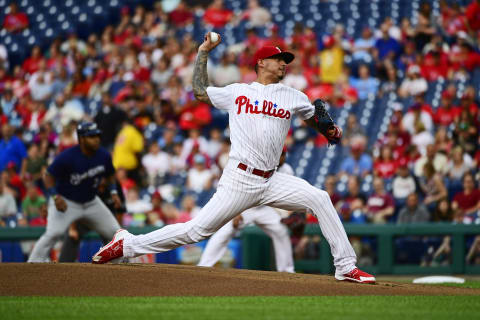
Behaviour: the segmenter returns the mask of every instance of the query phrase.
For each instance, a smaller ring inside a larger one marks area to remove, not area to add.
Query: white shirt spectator
[[[51,83],[47,78],[47,74],[41,73],[35,73],[29,81],[29,86],[31,95],[33,100],[38,101],[43,101],[49,98],[53,91],[53,87]]]
[[[216,86],[221,87],[237,82],[240,82],[241,78],[241,74],[239,68],[235,65],[232,64],[224,65],[221,64],[214,68],[213,73],[213,79]]]
[[[402,119],[402,125],[404,129],[408,131],[411,135],[415,135],[415,115],[413,111],[410,111],[406,113]],[[428,112],[422,111],[420,111],[420,120],[423,124],[426,130],[426,131],[431,132],[433,131],[433,120],[431,116]]]
[[[191,168],[188,172],[188,183],[189,189],[194,191],[196,192],[200,192],[209,188],[205,187],[210,183],[213,176],[212,172],[211,171],[207,169],[199,170],[196,168]]]
[[[13,215],[17,213],[17,208],[14,197],[11,194],[7,193],[4,193],[0,194],[0,217],[7,217]]]
[[[308,83],[305,77],[301,74],[295,74],[289,73],[291,74],[287,74],[282,82],[284,84],[287,86],[292,87],[300,91],[302,91],[307,88]]]
[[[171,165],[171,161],[170,157],[167,152],[161,151],[157,152],[159,153],[147,153],[142,159],[142,165],[146,168],[147,173],[150,177],[154,177],[158,175],[162,176],[166,174],[170,169]]]
[[[428,145],[434,143],[434,139],[433,135],[429,132],[425,130],[425,131],[420,132],[412,136],[412,144],[416,145],[418,150],[422,156],[426,154],[426,149]]]
[[[404,93],[405,96],[414,96],[418,94],[426,92],[428,88],[428,84],[426,80],[424,78],[420,78],[414,79],[405,78],[402,83],[398,91]]]
[[[416,188],[415,182],[412,176],[408,175],[407,177],[396,176],[393,181],[392,185],[392,189],[394,198],[401,199],[405,199],[411,193],[415,192]]]

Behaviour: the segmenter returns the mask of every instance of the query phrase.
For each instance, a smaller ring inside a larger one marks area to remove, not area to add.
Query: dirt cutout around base
[[[160,264],[116,264],[98,265],[74,263],[62,264],[0,263],[0,295],[5,296],[324,296],[347,295],[480,295],[480,289],[473,289],[408,284],[389,282],[380,282],[374,285],[359,284],[340,281],[336,281],[333,276],[305,274],[295,274],[261,271],[211,268]]]

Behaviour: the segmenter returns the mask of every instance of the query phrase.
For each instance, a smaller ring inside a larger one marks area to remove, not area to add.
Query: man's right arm
[[[207,92],[208,83],[207,64],[208,56],[208,52],[203,50],[201,52],[199,49],[195,63],[192,84],[194,94],[196,99],[209,104],[212,105],[212,103],[209,98]]]
[[[212,42],[210,39],[210,33],[205,35],[204,42],[200,45],[194,67],[192,83],[193,91],[197,100],[213,105],[207,93],[207,88],[209,84],[207,71],[207,67],[208,53],[213,49],[221,42],[221,38],[216,42]]]

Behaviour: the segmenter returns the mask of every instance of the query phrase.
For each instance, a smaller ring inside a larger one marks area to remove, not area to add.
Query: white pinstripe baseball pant
[[[294,272],[294,263],[292,253],[292,247],[288,229],[285,225],[280,222],[281,218],[278,212],[274,209],[268,206],[261,206],[248,209],[242,213],[242,220],[237,228],[234,227],[232,219],[211,236],[203,252],[200,260],[198,266],[212,267],[220,260],[225,253],[229,242],[235,236],[236,232],[242,229],[249,224],[254,224],[261,228],[272,240],[275,254],[276,267],[278,272]]]
[[[269,179],[262,178],[237,168],[238,161],[230,159],[221,178],[216,193],[194,218],[188,222],[170,225],[144,235],[125,237],[123,244],[123,253],[125,257],[134,257],[150,253],[164,252],[186,244],[196,243],[207,238],[240,213],[254,206],[267,205],[287,210],[296,211],[308,209],[317,216],[322,233],[330,245],[336,272],[342,274],[347,273],[354,269],[356,261],[356,256],[343,227],[337,213],[332,204],[328,193],[312,186],[306,181],[297,177],[277,172]]]

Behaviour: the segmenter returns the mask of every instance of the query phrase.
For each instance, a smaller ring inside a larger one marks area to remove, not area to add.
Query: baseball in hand
[[[215,43],[216,42],[219,40],[219,34],[215,32],[210,32],[210,38],[211,42]]]

